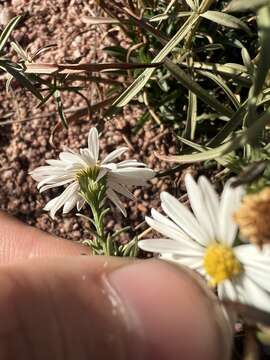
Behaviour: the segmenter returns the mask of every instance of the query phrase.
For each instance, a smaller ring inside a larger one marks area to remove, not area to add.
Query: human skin
[[[136,260],[91,256],[89,249],[80,245],[54,237],[24,224],[4,213],[0,214],[0,359],[7,360],[80,359],[139,360],[172,360],[177,359],[190,360],[194,359],[217,360],[230,359],[231,335],[222,311],[213,297],[197,278],[185,269],[157,260]]]

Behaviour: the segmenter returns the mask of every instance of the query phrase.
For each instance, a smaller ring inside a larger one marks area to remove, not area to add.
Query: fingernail
[[[151,359],[166,360],[180,359],[191,360],[200,358],[210,360],[229,358],[230,350],[230,336],[225,330],[225,320],[221,310],[216,310],[214,303],[188,273],[180,268],[168,264],[163,261],[147,260],[119,268],[106,276],[106,286],[110,288],[110,292],[122,305],[122,313],[127,327],[127,342],[129,342],[130,359]]]

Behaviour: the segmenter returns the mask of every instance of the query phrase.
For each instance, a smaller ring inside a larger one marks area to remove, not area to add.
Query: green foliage
[[[164,160],[182,163],[210,160],[214,159],[230,169],[241,169],[232,163],[243,161],[246,165],[250,160],[250,152],[258,151],[265,154],[269,136],[269,96],[270,88],[269,75],[270,61],[268,45],[270,41],[270,8],[269,1],[257,0],[248,1],[236,0],[229,1],[189,0],[185,2],[171,1],[143,1],[136,0],[120,3],[100,1],[100,5],[107,13],[111,20],[118,21],[125,34],[130,40],[129,50],[118,47],[110,47],[110,51],[117,58],[124,60],[124,54],[135,62],[143,61],[162,62],[163,66],[157,69],[149,68],[141,72],[133,72],[134,80],[114,102],[107,115],[112,116],[116,110],[135,100],[150,110],[138,120],[137,130],[151,118],[159,124],[164,124],[176,133],[182,144],[181,154],[173,156],[159,156]]]

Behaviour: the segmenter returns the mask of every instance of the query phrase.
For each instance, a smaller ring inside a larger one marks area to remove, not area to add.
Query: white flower
[[[174,197],[164,191],[161,195],[161,204],[162,208],[169,218],[162,215],[156,211],[152,209],[152,218],[146,218],[147,223],[155,230],[169,238],[144,240],[139,242],[139,247],[144,250],[159,253],[161,258],[187,266],[197,271],[207,278],[210,284],[217,286],[218,295],[222,299],[227,299],[251,305],[266,311],[270,312],[270,245],[264,245],[262,252],[252,244],[234,246],[238,226],[233,221],[233,214],[240,204],[243,191],[240,187],[232,188],[229,182],[226,184],[220,199],[214,189],[205,177],[200,177],[197,184],[191,176],[187,174],[185,181],[190,202],[194,215]]]
[[[118,163],[114,163],[115,159],[124,153],[129,148],[123,147],[119,148],[110,153],[101,161],[98,160],[99,156],[99,141],[97,129],[93,127],[90,131],[88,137],[88,148],[80,149],[79,154],[72,151],[61,152],[58,160],[51,159],[45,161],[48,165],[39,167],[29,173],[38,183],[38,188],[41,192],[51,188],[68,185],[62,193],[47,203],[44,210],[49,211],[52,218],[54,218],[57,211],[63,206],[63,213],[67,213],[77,205],[77,209],[80,210],[84,204],[84,200],[79,193],[80,189],[79,186],[78,177],[82,171],[91,172],[91,170],[98,170],[97,180],[102,179],[106,174],[106,195],[119,209],[126,217],[126,211],[118,195],[119,194],[123,195],[128,198],[134,199],[134,197],[127,188],[129,186],[141,186],[146,185],[147,181],[155,176],[155,172],[145,166],[146,165],[135,160],[126,160]]]

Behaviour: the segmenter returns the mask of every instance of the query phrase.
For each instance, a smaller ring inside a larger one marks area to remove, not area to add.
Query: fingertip
[[[206,293],[187,272],[161,261],[154,260],[135,263],[127,267],[120,268],[110,274],[108,280],[111,287],[115,290],[127,309],[126,313],[129,321],[137,327],[141,340],[140,348],[144,347],[144,353],[140,358],[151,359],[178,359],[193,360],[201,358],[209,360],[228,359],[230,355],[231,335],[228,329],[223,313]]]
[[[88,247],[50,235],[40,230],[25,224],[4,212],[0,212],[0,265],[15,263],[37,257],[58,257],[84,254],[92,254]]]

